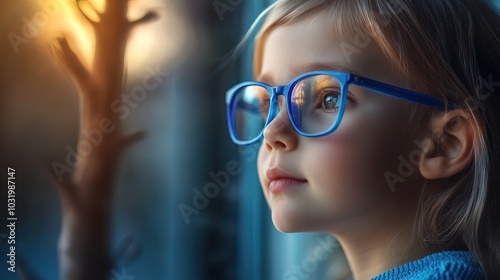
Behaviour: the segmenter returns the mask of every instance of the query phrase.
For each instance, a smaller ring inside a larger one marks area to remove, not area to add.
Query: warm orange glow
[[[104,9],[104,1],[100,0],[93,1],[91,2],[96,2],[92,4],[88,1],[83,1],[79,3],[80,7],[87,16],[94,21],[99,22],[100,20],[98,13],[98,12],[102,12]]]
[[[136,73],[142,73],[146,67],[156,65],[161,61],[170,61],[174,58],[179,56],[184,50],[185,44],[189,33],[185,19],[181,17],[179,12],[171,8],[175,5],[167,1],[159,0],[134,0],[130,2],[129,17],[132,20],[139,18],[149,10],[153,10],[158,12],[160,16],[159,20],[145,25],[139,26],[132,32],[127,48],[127,54],[126,54],[129,73],[131,77]]]
[[[47,5],[51,7],[50,20],[47,25],[41,30],[42,41],[49,44],[56,37],[63,35],[67,37],[70,45],[73,49],[82,59],[85,65],[90,69],[94,43],[95,41],[93,31],[90,25],[86,23],[84,17],[80,15],[76,5],[74,1],[52,0],[37,0],[37,4],[41,7],[47,6]],[[89,11],[89,6],[86,4],[81,7],[86,11]],[[46,9],[42,9],[36,13],[45,13],[49,14]],[[96,2],[96,8],[99,7]],[[90,17],[90,13],[86,14]]]
[[[162,0],[131,0],[129,4],[129,19],[133,20],[139,18],[149,10],[153,10],[159,13],[160,19],[154,22],[145,24],[137,27],[132,32],[127,46],[126,61],[128,76],[132,78],[136,75],[143,73],[146,67],[156,65],[161,61],[167,61],[172,58],[178,56],[187,37],[187,32],[184,20],[177,11],[172,10],[173,4],[169,4]],[[57,36],[63,34],[67,37],[70,44],[76,53],[83,58],[85,65],[90,68],[91,66],[95,41],[92,27],[80,13],[74,0],[35,0],[40,8],[50,6],[50,15],[47,9],[42,8],[38,13],[48,13],[49,21],[44,28],[40,28],[43,44],[49,43]],[[92,11],[90,3],[101,13],[105,8],[105,0],[93,0],[89,2],[81,1],[80,6],[89,18],[97,21],[98,15]]]

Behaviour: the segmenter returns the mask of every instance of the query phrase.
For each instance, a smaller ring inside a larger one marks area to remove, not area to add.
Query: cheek
[[[379,192],[385,191],[384,171],[392,167],[392,163],[385,158],[384,148],[374,142],[368,143],[362,139],[357,138],[350,141],[334,141],[327,144],[322,143],[311,149],[306,161],[304,162],[308,167],[312,183],[313,183],[328,189],[324,190],[336,197],[345,197],[344,194],[357,196],[358,193]]]
[[[303,162],[312,186],[313,194],[319,202],[336,213],[341,214],[341,212],[349,213],[361,205],[366,205],[366,198],[379,193],[380,187],[375,187],[377,179],[378,172],[374,170],[373,165],[369,163],[369,157],[376,155],[367,155],[363,149],[357,148],[358,140],[339,137],[331,141],[315,143],[314,147],[310,149]]]
[[[338,145],[349,151],[345,159],[353,163],[355,168],[368,171],[369,168],[379,175],[381,171],[393,166],[397,159],[399,154],[404,153],[408,146],[410,136],[406,131],[405,103],[386,97],[384,98],[373,98],[372,102],[365,102],[357,111],[346,117],[345,122],[342,123],[342,136]]]
[[[314,184],[318,186],[318,196],[322,194],[331,199],[335,199],[338,203],[340,208],[352,208],[348,204],[359,203],[367,206],[377,197],[385,200],[387,195],[392,193],[384,175],[386,171],[397,169],[399,155],[403,154],[407,143],[401,131],[404,122],[387,122],[392,116],[383,117],[379,115],[379,119],[371,118],[346,118],[339,129],[332,134],[321,138],[313,139],[304,155],[305,161],[303,166],[309,170],[310,177]]]

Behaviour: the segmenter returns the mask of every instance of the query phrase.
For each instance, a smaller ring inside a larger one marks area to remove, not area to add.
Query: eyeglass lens
[[[283,93],[286,95],[290,117],[297,130],[305,134],[320,134],[329,130],[335,123],[342,100],[340,83],[337,78],[327,75],[316,75],[307,77],[295,82],[291,88],[291,93]],[[279,104],[271,100],[271,94],[265,87],[258,85],[251,85],[240,88],[234,95],[233,108],[233,131],[237,139],[241,141],[249,141],[255,139],[262,132],[269,120],[269,113],[274,106],[279,106],[282,111],[284,104]]]

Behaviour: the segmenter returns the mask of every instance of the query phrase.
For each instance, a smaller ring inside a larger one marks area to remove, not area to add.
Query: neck
[[[408,215],[401,215],[407,219],[401,219],[397,222],[397,215],[393,215],[390,223],[381,223],[380,220],[369,226],[358,227],[354,230],[351,226],[348,233],[335,233],[336,238],[342,246],[345,253],[355,280],[367,280],[403,264],[422,258],[425,254],[422,249],[422,244],[415,238],[413,238],[413,219],[408,219]]]

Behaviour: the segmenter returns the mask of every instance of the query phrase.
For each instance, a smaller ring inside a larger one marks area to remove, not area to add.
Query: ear
[[[420,172],[425,179],[440,179],[450,177],[460,172],[473,163],[474,155],[474,143],[477,143],[478,134],[472,114],[460,109],[455,110],[436,115],[431,118],[431,124],[432,130],[426,137],[425,142],[419,164]]]

